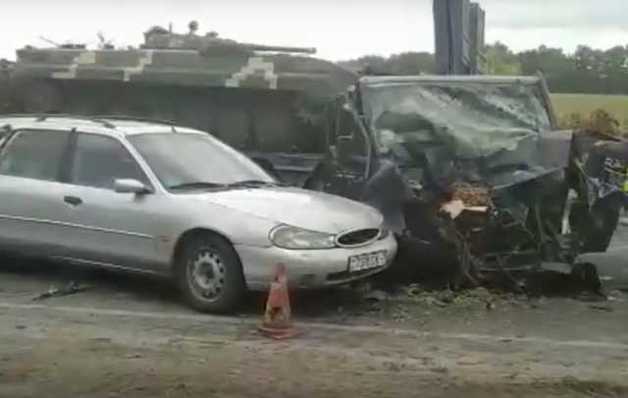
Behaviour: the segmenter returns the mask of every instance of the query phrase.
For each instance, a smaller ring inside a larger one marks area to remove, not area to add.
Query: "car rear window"
[[[0,157],[0,174],[5,175],[42,180],[54,181],[59,179],[61,167],[67,146],[70,132],[64,131],[30,130],[21,130],[14,134],[4,148]]]

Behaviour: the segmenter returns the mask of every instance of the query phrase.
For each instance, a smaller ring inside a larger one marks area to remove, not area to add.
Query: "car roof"
[[[11,129],[34,129],[69,130],[75,129],[82,132],[91,133],[95,133],[117,137],[141,134],[156,133],[194,133],[207,134],[203,131],[177,125],[172,122],[120,116],[86,117],[70,115],[45,115],[13,114],[11,115],[0,115],[0,127],[9,125]]]

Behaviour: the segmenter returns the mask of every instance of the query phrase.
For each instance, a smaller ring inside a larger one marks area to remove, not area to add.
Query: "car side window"
[[[0,174],[4,175],[50,181],[55,181],[59,179],[62,165],[67,148],[70,132],[64,131],[32,130],[20,130],[13,135],[6,144],[0,155]]]
[[[113,138],[102,135],[79,133],[77,137],[70,180],[72,184],[109,189],[113,189],[115,179],[135,179],[149,186],[148,180],[136,161],[128,151],[120,142]]]

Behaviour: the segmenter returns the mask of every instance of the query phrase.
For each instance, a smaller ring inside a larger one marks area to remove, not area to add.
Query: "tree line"
[[[543,46],[533,50],[514,52],[503,43],[497,42],[487,46],[484,51],[484,69],[487,74],[508,75],[532,75],[540,71],[544,73],[551,91],[564,93],[611,94],[628,94],[628,45],[624,46],[619,45],[607,50],[594,49],[583,45],[578,47],[574,53],[566,53],[562,49]],[[356,59],[338,62],[339,64],[352,70],[375,74],[400,75],[433,74],[436,68],[434,54],[426,52],[406,52],[385,57],[369,55]]]

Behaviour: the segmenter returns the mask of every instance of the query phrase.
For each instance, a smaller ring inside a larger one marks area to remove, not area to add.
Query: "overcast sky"
[[[27,44],[46,46],[39,36],[44,36],[57,42],[76,41],[93,45],[97,43],[96,34],[101,31],[117,45],[137,45],[142,39],[142,32],[156,24],[167,26],[171,21],[177,30],[186,31],[188,22],[193,19],[199,22],[201,32],[214,29],[223,37],[264,44],[317,47],[319,56],[334,60],[353,58],[367,54],[387,55],[405,51],[433,51],[432,0],[131,0],[2,0],[0,7],[0,57],[14,59],[14,50]],[[535,48],[542,44],[561,47],[570,53],[580,43],[599,48],[608,48],[617,44],[628,45],[628,0],[478,0],[487,13],[487,42],[499,40],[516,50]]]

